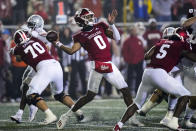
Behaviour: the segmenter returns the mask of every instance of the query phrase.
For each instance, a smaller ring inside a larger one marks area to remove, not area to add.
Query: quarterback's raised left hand
[[[114,24],[116,18],[118,14],[117,10],[115,9],[111,11],[113,12],[110,14],[109,12],[108,17],[108,22],[110,25]]]

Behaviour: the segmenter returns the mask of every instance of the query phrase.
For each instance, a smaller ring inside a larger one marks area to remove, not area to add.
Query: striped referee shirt
[[[73,54],[72,55],[66,54],[68,53],[63,52],[63,65],[66,66],[72,63],[70,62],[73,60],[78,61],[82,61],[88,58],[87,51],[82,47],[81,46],[80,50],[79,50]],[[72,47],[73,46],[73,42],[72,42],[69,44],[65,46]]]

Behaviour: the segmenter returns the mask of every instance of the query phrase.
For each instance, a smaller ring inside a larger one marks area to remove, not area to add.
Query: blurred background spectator
[[[159,30],[157,26],[157,22],[156,19],[152,18],[150,18],[148,22],[148,27],[145,33],[144,34],[144,38],[147,42],[147,50],[148,50],[161,39],[162,35],[161,31]]]
[[[152,2],[152,8],[157,20],[160,21],[170,21],[172,20],[171,13],[172,15],[171,11],[171,8],[174,3],[176,0],[151,0]]]
[[[122,53],[124,60],[127,64],[128,65],[127,74],[127,83],[130,89],[131,93],[133,97],[136,95],[137,91],[138,88],[142,78],[143,70],[143,63],[144,53],[144,49],[142,41],[138,38],[137,29],[137,27],[136,26],[132,26],[130,29],[130,35],[128,39],[123,43]]]

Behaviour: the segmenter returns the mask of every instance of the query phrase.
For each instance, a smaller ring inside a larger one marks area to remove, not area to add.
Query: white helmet
[[[32,15],[28,18],[27,23],[28,27],[33,29],[38,28],[43,28],[44,24],[44,21],[40,15]]]
[[[163,36],[161,37],[165,38],[168,38],[176,34],[176,29],[172,27],[169,27],[165,28],[163,32]]]

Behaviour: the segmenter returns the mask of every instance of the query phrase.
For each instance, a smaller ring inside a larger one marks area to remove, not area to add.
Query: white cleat
[[[160,121],[160,125],[161,124],[165,126],[167,126],[168,122],[172,119],[165,117]]]
[[[46,116],[46,117],[43,122],[38,123],[41,125],[47,125],[56,121],[57,119],[58,118],[54,115],[50,115],[52,116]]]
[[[165,126],[166,126],[168,122],[172,119],[173,115],[173,111],[168,111],[164,118],[160,121],[160,124],[164,125]]]
[[[21,123],[22,117],[22,115],[18,113],[17,113],[9,118],[11,119],[11,120],[16,122],[17,123]]]
[[[182,127],[192,129],[196,129],[196,124],[191,122],[190,119],[184,119],[182,122]]]
[[[178,122],[178,118],[174,117],[168,121],[167,122],[166,124],[165,122],[165,126],[173,130],[181,131],[185,131],[184,130],[180,128]]]
[[[61,116],[58,122],[56,123],[57,129],[63,129],[67,122],[69,118],[70,117],[66,114],[68,113],[61,115]]]
[[[129,120],[129,124],[134,125],[132,126],[142,127],[145,125],[139,121],[136,117],[136,115],[133,115]]]
[[[30,105],[29,108],[29,122],[32,122],[33,121],[38,110],[38,108],[36,106],[32,105]]]

